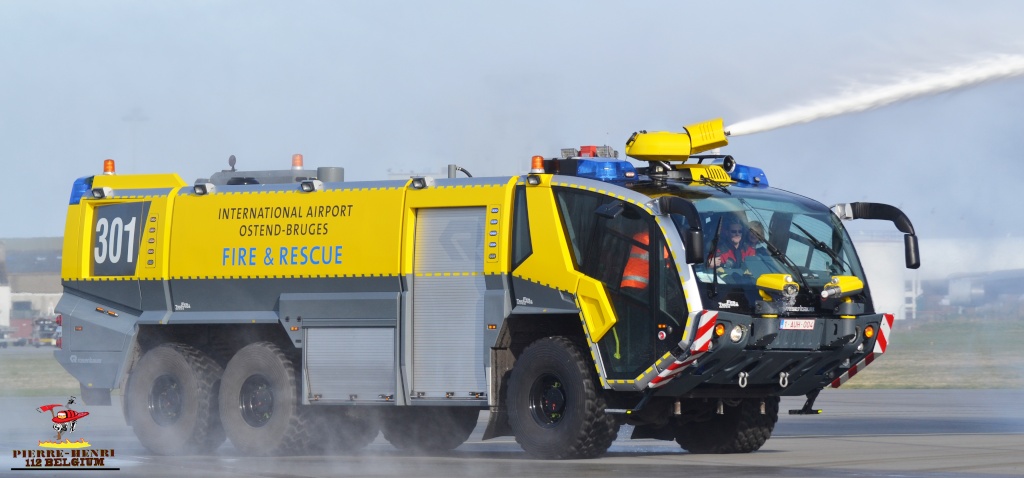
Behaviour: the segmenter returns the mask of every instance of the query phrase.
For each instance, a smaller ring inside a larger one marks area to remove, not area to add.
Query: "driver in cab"
[[[746,229],[742,223],[736,219],[727,224],[723,233],[727,235],[727,239],[724,244],[720,244],[713,256],[708,261],[708,265],[714,268],[724,267],[727,268],[741,268],[745,259],[756,254],[755,249],[751,243],[746,238]]]

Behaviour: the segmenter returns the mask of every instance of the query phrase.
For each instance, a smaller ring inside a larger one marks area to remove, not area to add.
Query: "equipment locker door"
[[[413,399],[484,399],[487,388],[484,367],[485,351],[483,333],[485,279],[483,274],[486,207],[458,207],[417,209],[412,286],[412,363],[412,379],[410,395]]]

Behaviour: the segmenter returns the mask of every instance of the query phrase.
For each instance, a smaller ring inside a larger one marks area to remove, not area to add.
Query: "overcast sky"
[[[448,162],[460,164],[477,176],[523,173],[533,154],[556,155],[561,147],[608,143],[619,149],[635,130],[678,130],[683,125],[723,116],[727,124],[830,97],[854,89],[966,63],[995,54],[1024,54],[1024,2],[869,2],[522,2],[98,1],[0,0],[0,191],[0,237],[61,236],[70,188],[75,178],[101,173],[103,158],[117,159],[119,173],[178,172],[188,183],[224,168],[229,154],[237,155],[240,169],[286,169],[291,153],[304,153],[307,166],[344,166],[349,181],[383,179],[389,170],[441,171]],[[931,238],[1024,236],[1024,204],[1016,178],[1024,178],[1024,78],[1012,78],[874,110],[732,139],[723,152],[765,169],[771,184],[829,203],[870,200],[898,205],[911,217],[923,241]]]

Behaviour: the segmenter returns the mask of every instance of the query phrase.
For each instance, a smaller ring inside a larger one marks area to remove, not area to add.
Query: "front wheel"
[[[248,345],[237,352],[226,365],[221,384],[219,402],[222,422],[228,437],[234,446],[246,455],[277,455],[296,451],[305,447],[308,439],[306,417],[307,413],[298,403],[298,389],[294,362],[277,346],[269,342],[259,342]]]
[[[550,459],[592,458],[604,454],[617,436],[618,426],[613,418],[605,413],[605,402],[599,394],[593,378],[593,366],[578,345],[566,337],[551,337],[538,340],[525,349],[515,364],[509,380],[507,405],[510,425],[517,441],[524,450],[536,457]]]
[[[199,452],[212,452],[224,441],[225,435],[219,419],[217,393],[222,370],[213,360],[193,347],[176,342],[159,346],[146,352],[131,372],[124,398],[127,418],[140,442],[152,452],[164,455],[178,455]]]
[[[712,454],[747,453],[758,450],[770,437],[778,418],[779,397],[765,397],[764,402],[764,414],[761,413],[761,399],[743,399],[733,406],[728,405],[723,407],[723,414],[712,414],[709,420],[701,422],[693,422],[677,426],[675,432],[676,442],[684,449],[692,453]]]

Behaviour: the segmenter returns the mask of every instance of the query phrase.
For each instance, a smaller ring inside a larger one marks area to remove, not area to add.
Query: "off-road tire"
[[[233,445],[244,454],[252,456],[280,455],[303,451],[308,447],[312,434],[307,417],[311,414],[299,403],[295,364],[280,348],[269,342],[257,342],[244,347],[233,356],[225,368],[221,383],[220,402],[221,420],[228,437]]]
[[[594,366],[584,353],[583,346],[566,337],[550,337],[537,340],[526,348],[516,361],[509,380],[507,399],[509,423],[520,446],[531,455],[545,459],[572,459],[597,457],[605,453],[617,436],[618,426],[613,417],[605,413],[605,403],[595,382]]]
[[[468,407],[432,407],[410,406],[387,409],[382,417],[381,430],[385,438],[395,447],[405,451],[435,453],[453,450],[466,441],[476,426],[479,415],[479,409]]]
[[[168,343],[149,350],[132,369],[124,398],[128,420],[141,443],[151,452],[162,455],[178,455],[200,453],[211,453],[225,441],[225,434],[218,411],[218,388],[223,369],[215,362],[198,350],[188,345],[177,343]]]
[[[692,453],[709,454],[748,453],[758,450],[770,437],[778,418],[779,397],[768,397],[764,399],[766,413],[760,414],[760,399],[744,399],[735,407],[725,406],[723,415],[714,414],[710,420],[701,422],[691,422],[677,427],[675,431],[675,440],[684,449]]]
[[[355,451],[364,448],[372,442],[380,432],[380,421],[377,413],[369,407],[339,406],[311,407],[313,426],[321,429],[324,433],[324,437],[314,437],[311,441],[311,445],[319,451],[327,453]]]

